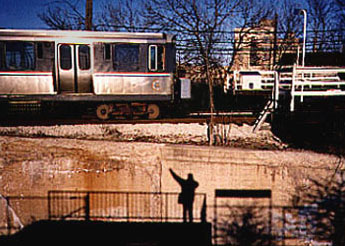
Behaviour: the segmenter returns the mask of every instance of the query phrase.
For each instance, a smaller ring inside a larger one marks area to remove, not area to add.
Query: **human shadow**
[[[183,207],[183,221],[187,223],[187,213],[188,215],[188,222],[192,223],[193,221],[193,206],[195,194],[195,191],[199,184],[198,182],[194,180],[193,176],[190,172],[190,175],[189,173],[187,179],[184,179],[179,176],[171,169],[169,169],[170,172],[174,179],[178,182],[181,187],[181,191],[178,197],[178,203],[182,205]]]

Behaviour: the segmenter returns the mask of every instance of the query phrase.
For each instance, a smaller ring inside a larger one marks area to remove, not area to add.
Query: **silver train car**
[[[94,107],[97,117],[104,120],[117,115],[131,116],[136,115],[145,115],[151,119],[159,118],[164,107],[172,103],[177,97],[181,97],[180,91],[184,91],[184,99],[190,97],[188,90],[189,85],[188,80],[183,80],[182,87],[175,76],[175,39],[173,35],[158,33],[133,33],[78,31],[32,30],[12,30],[2,29],[0,33],[0,101],[8,104],[15,103],[35,102],[46,105],[56,105],[72,103],[82,103]]]

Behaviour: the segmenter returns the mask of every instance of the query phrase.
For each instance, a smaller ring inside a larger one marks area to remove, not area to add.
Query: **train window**
[[[5,62],[6,66],[6,69],[15,71],[18,70],[34,70],[35,68],[35,53],[34,44],[30,42],[23,42],[17,41],[19,42],[6,42],[6,48],[5,46],[6,54]]]
[[[37,57],[38,59],[42,59],[43,57],[43,43],[37,43]]]
[[[78,58],[79,68],[83,70],[87,70],[90,69],[90,47],[87,45],[80,45],[78,48]]]
[[[2,70],[6,69],[5,56],[5,48],[4,43],[0,43],[0,70]]]
[[[71,46],[69,45],[61,45],[60,48],[60,67],[63,69],[68,70],[72,68],[72,61],[71,50]]]
[[[149,48],[149,63],[148,63],[150,72],[151,71],[160,71],[164,70],[164,60],[165,56],[164,51],[164,47],[161,45],[150,45]]]
[[[104,56],[104,60],[110,60],[111,58],[111,48],[110,44],[104,44],[104,50],[103,48]]]
[[[150,45],[149,48],[149,70],[154,71],[158,70],[157,69],[157,46],[155,45]]]
[[[113,50],[114,53],[113,58],[113,66],[116,71],[125,71],[129,72],[134,71],[138,71],[139,69],[139,45],[137,44],[116,44],[114,49]]]

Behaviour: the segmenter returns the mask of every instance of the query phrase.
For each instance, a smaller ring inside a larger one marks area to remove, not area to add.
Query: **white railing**
[[[291,96],[290,111],[295,111],[295,100],[297,96],[302,104],[305,97],[312,97],[319,96],[317,97],[330,96],[345,96],[345,81],[338,75],[340,74],[345,73],[345,68],[341,68],[325,67],[322,68],[318,67],[301,67],[294,65],[292,77],[291,90]]]
[[[277,78],[276,77],[277,72],[275,71],[234,71],[233,74],[232,79],[231,76],[227,76],[225,90],[230,90],[231,86],[231,78],[233,81],[233,87],[235,91],[239,91],[244,90],[248,91],[253,90],[272,90],[274,86],[274,84]],[[253,88],[249,87],[244,78],[248,76],[247,81],[249,77],[252,77],[253,84]],[[252,73],[252,75],[248,74]],[[243,74],[246,73],[245,75]]]
[[[234,71],[232,79],[233,81],[233,88],[235,91],[257,91],[272,90],[272,98],[274,102],[274,108],[277,108],[277,104],[281,90],[286,92],[290,92],[291,98],[290,107],[290,111],[294,111],[296,99],[303,103],[305,97],[312,97],[341,96],[345,96],[345,68],[329,67],[302,67],[295,64],[292,72],[283,72],[279,73],[276,71]],[[229,90],[231,86],[230,77],[229,75],[226,82],[226,88]],[[344,73],[344,77],[340,75]]]
[[[268,89],[272,90],[274,87],[275,82],[277,79],[277,72],[275,71],[260,71],[261,77],[261,85],[262,89]]]

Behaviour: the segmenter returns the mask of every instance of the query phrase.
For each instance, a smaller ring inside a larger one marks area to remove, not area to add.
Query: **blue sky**
[[[36,16],[42,10],[44,6],[48,1],[42,0],[0,0],[0,27],[3,28],[31,29],[43,28],[47,28],[45,24]]]
[[[38,14],[43,12],[48,3],[55,1],[53,0],[0,0],[0,28],[25,29],[48,29],[49,27],[39,19]],[[103,3],[108,1],[115,2],[118,0],[93,0],[94,10],[94,18],[100,10]],[[79,0],[81,7],[84,11],[85,6],[82,6],[85,4],[85,0]],[[303,2],[305,0],[288,0],[291,1]],[[78,0],[73,0],[73,2],[78,1]],[[140,0],[138,1],[140,4]]]
[[[23,29],[45,29],[49,28],[37,17],[38,13],[42,12],[47,3],[52,2],[52,0],[0,0],[0,28]],[[94,10],[104,1],[101,0],[94,0]]]

